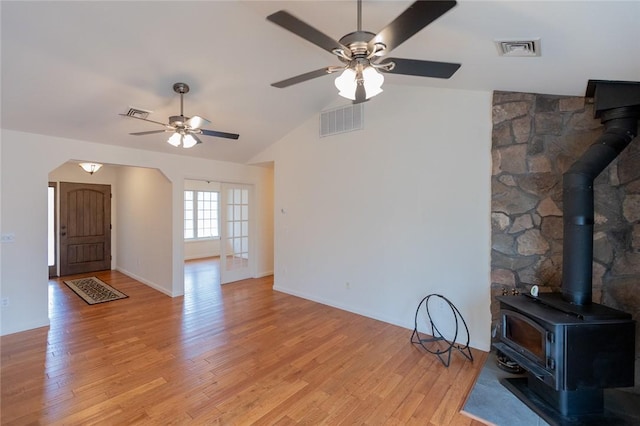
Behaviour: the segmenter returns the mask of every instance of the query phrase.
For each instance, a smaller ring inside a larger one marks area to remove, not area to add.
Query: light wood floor
[[[275,425],[308,424],[483,425],[459,412],[488,354],[473,350],[474,363],[454,352],[450,368],[445,368],[434,356],[410,344],[411,331],[271,290],[273,277],[249,280],[219,287],[215,262],[187,261],[184,297],[171,298],[116,271],[91,273],[130,296],[126,299],[89,306],[57,279],[49,282],[51,326],[1,337],[1,421],[2,425],[175,424]]]

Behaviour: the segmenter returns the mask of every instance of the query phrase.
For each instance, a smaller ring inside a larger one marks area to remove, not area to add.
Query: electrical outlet
[[[348,289],[350,289],[350,282],[346,282],[345,284],[345,288]]]
[[[9,299],[5,297],[4,297],[0,299],[0,305],[1,307],[5,307],[9,306]]]
[[[0,242],[5,243],[11,243],[15,242],[15,234],[13,233],[2,233],[0,237]]]

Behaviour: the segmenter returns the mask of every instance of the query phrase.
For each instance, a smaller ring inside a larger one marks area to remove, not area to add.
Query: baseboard
[[[354,309],[353,307],[342,304],[333,300],[326,299],[311,295],[274,284],[273,290],[288,294],[332,307],[383,322],[401,327],[409,330],[413,330],[413,324],[409,326],[393,319],[385,317],[366,311],[358,309]]]
[[[43,327],[50,327],[50,322],[48,316],[46,321],[33,321],[26,323],[22,322],[19,327],[3,327],[8,322],[3,322],[3,326],[1,332],[0,330],[0,335],[3,336],[7,335],[35,329]]]
[[[257,278],[262,278],[268,276],[274,275],[274,273],[271,269],[271,271],[264,271],[259,273],[254,277]]]
[[[404,321],[400,319],[382,316],[372,312],[355,308],[338,302],[333,300],[326,299],[287,288],[274,283],[273,290],[319,303],[339,309],[379,321],[394,325],[412,331],[415,326],[414,320],[415,318],[414,311],[407,315]],[[470,342],[467,344],[474,349],[486,351]],[[459,341],[456,343],[466,344],[466,341]]]
[[[162,287],[157,284],[147,280],[127,270],[117,266],[116,270],[142,283],[158,291],[171,297],[173,297],[170,291]]]
[[[220,256],[220,254],[202,254],[198,255],[186,256],[184,258],[185,261],[190,260],[206,259],[211,258],[219,258]]]

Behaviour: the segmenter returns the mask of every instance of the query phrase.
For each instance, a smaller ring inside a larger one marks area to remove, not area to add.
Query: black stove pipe
[[[594,144],[590,146],[580,159],[575,162],[563,176],[563,271],[562,296],[565,301],[578,305],[590,304],[592,300],[593,224],[594,226],[594,203],[593,184],[595,179],[626,147],[634,139],[638,132],[638,121],[640,117],[640,106],[629,107],[625,106],[600,112],[601,120],[605,128],[604,132]]]

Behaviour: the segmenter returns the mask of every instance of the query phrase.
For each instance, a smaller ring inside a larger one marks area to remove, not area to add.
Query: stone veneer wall
[[[593,119],[593,105],[585,102],[585,98],[509,92],[495,92],[493,97],[492,172],[492,248],[491,263],[492,319],[497,320],[498,305],[494,296],[507,292],[528,292],[533,285],[538,285],[541,291],[560,291],[562,276],[562,175],[602,133],[603,128],[599,119]],[[594,186],[595,204],[593,283],[593,301],[631,313],[637,322],[640,318],[640,138],[637,137],[597,178]],[[640,393],[640,323],[636,328],[636,391]]]

